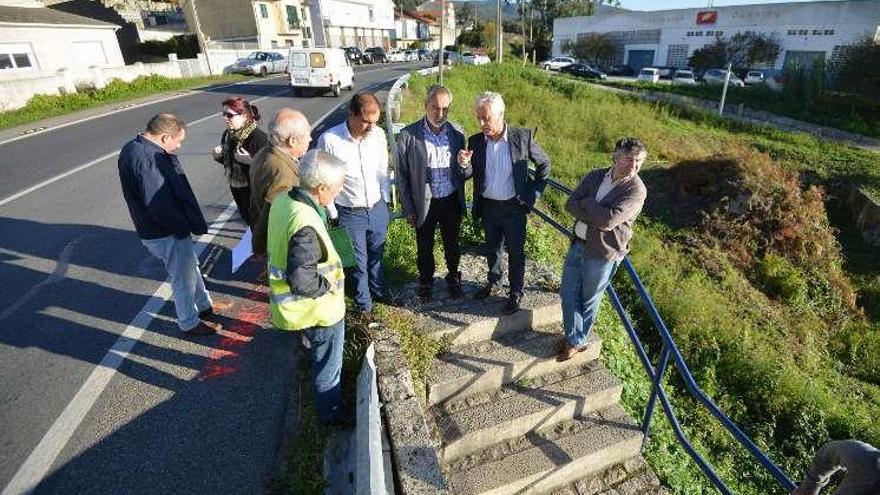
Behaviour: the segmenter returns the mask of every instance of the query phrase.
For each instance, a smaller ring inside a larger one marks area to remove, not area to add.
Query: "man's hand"
[[[410,214],[406,216],[406,220],[409,224],[411,226],[415,228],[416,226],[416,221],[417,219],[415,214]]]
[[[459,166],[463,168],[468,168],[471,164],[471,158],[473,154],[473,150],[463,149],[459,151],[457,158]]]
[[[237,162],[249,165],[252,164],[253,160],[252,156],[245,150],[240,148],[235,151],[234,157]]]

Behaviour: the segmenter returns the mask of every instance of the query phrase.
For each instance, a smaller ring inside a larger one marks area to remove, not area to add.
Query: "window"
[[[808,30],[799,30],[798,33],[798,35],[806,35],[808,34]]]
[[[835,33],[836,32],[832,29],[828,29],[824,31],[825,36],[826,35],[834,35]]]
[[[315,68],[322,68],[326,67],[326,62],[325,58],[324,53],[320,52],[313,52],[309,54],[309,59],[310,67]]]
[[[714,35],[715,32],[713,31],[706,31],[706,36],[710,36]]]
[[[794,30],[792,29],[787,31],[787,35],[797,35],[797,30]]]
[[[299,29],[300,23],[296,7],[292,6],[286,6],[287,20],[289,29]]]
[[[716,30],[715,35],[719,37],[722,36],[723,36],[724,32],[722,31],[717,31]]]
[[[303,22],[306,22],[307,18],[308,18],[306,9],[304,8],[306,7],[302,7],[301,10],[301,20],[302,18]]]
[[[302,28],[303,33],[303,37],[306,38],[312,38],[312,32],[310,27],[306,26]]]
[[[370,22],[373,22],[374,20],[374,12],[372,7],[370,7],[369,10],[369,18]]]
[[[268,18],[268,9],[266,4],[265,4],[260,3],[259,6],[260,14],[261,18],[266,19]]]
[[[821,30],[813,30],[812,33],[814,35],[822,35],[823,31]]]
[[[31,49],[29,44],[0,44],[0,70],[32,69],[35,65]]]
[[[699,36],[697,37],[703,36],[703,32],[701,31],[697,31],[696,33],[695,31],[695,36]]]

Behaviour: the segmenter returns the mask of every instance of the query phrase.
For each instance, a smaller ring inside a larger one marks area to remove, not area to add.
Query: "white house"
[[[433,21],[431,18],[422,16],[418,13],[412,12],[395,10],[395,26],[393,38],[396,48],[408,48],[413,42],[421,42],[428,46],[431,40],[430,35],[430,26]]]
[[[28,2],[21,0],[0,0],[0,80],[5,80],[36,76],[42,74],[53,74],[60,69],[85,70],[94,67],[112,67],[125,65],[115,33],[118,26],[42,7],[38,2]]]
[[[880,0],[853,0],[763,4],[651,11],[631,11],[620,9],[602,10],[596,15],[588,17],[559,18],[554,21],[553,56],[564,55],[562,47],[566,41],[576,41],[578,37],[590,33],[605,33],[617,43],[618,51],[614,63],[628,65],[638,70],[646,65],[684,67],[694,51],[711,43],[718,37],[727,38],[739,32],[749,31],[774,35],[779,41],[782,49],[779,58],[769,68],[780,69],[790,62],[809,63],[818,58],[830,59],[843,47],[850,45],[867,36],[880,37]]]
[[[394,3],[390,0],[312,0],[310,4],[312,27],[316,46],[337,47],[355,46],[363,48],[377,46],[387,49],[391,47],[391,40],[395,26],[394,19]]]

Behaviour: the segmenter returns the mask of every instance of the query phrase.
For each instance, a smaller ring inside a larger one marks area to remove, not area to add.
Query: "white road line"
[[[20,191],[6,198],[0,200],[0,207],[1,207],[13,201],[69,176],[98,164],[104,161],[118,156],[119,151],[115,151],[79,166],[75,168]],[[196,125],[218,116],[220,112],[211,114],[188,123],[188,126]],[[254,103],[258,102],[287,93],[290,90],[286,89],[256,99],[251,101]]]
[[[155,291],[86,380],[75,395],[24,462],[0,495],[14,495],[29,494],[40,483],[85,417],[97,401],[118,369],[124,361],[162,307],[171,296],[170,280],[166,279]],[[195,250],[198,257],[223,227],[236,210],[235,203],[231,202],[220,216],[213,222],[208,233],[199,237]],[[312,124],[316,126],[345,103],[335,106]],[[97,161],[108,158],[104,156]]]
[[[186,90],[186,93],[177,94],[155,100],[148,101],[127,107],[114,109],[103,113],[86,117],[68,122],[27,134],[20,135],[0,142],[0,146],[23,139],[42,135],[46,133],[88,121],[131,110],[148,105],[159,103],[187,96],[191,96],[208,91],[207,90]],[[215,86],[209,87],[212,91],[249,83],[253,82],[253,80],[247,80],[220,86]]]

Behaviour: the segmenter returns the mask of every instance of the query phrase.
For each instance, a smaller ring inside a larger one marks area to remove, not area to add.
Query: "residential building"
[[[40,2],[25,2],[21,0],[0,0],[0,80],[25,78],[54,73],[62,69],[81,71],[93,67],[113,67],[125,65],[115,33],[119,26],[46,8]]]
[[[310,0],[311,25],[314,33],[316,46],[337,47],[356,46],[362,48],[377,46],[387,49],[391,47],[391,42],[395,27],[394,16],[394,3],[390,0]]]
[[[314,46],[311,17],[307,0],[273,0],[261,1],[239,0],[180,0],[188,25],[203,38],[206,46],[213,48],[276,49],[293,46],[307,47]]]
[[[430,34],[430,26],[438,22],[434,19],[417,12],[409,11],[395,10],[395,28],[392,36],[394,47],[404,49],[409,47],[414,43],[424,43],[425,47],[429,46],[431,41]]]
[[[602,33],[612,38],[619,47],[613,64],[627,64],[637,70],[647,66],[663,66],[684,67],[694,51],[714,42],[717,37],[727,39],[739,32],[751,32],[772,35],[779,41],[781,48],[779,58],[766,66],[757,68],[780,69],[790,63],[809,64],[819,58],[830,60],[841,50],[867,36],[880,40],[880,0],[850,0],[725,6],[655,11],[601,10],[594,16],[584,17],[559,18],[554,21],[553,56],[565,55],[562,46],[590,33]]]
[[[424,16],[437,20],[430,25],[430,39],[429,48],[436,49],[440,49],[441,28],[439,20],[441,16],[441,1],[437,0],[430,0],[418,6],[415,10]],[[442,28],[442,37],[444,46],[455,45],[459,31],[456,27],[455,9],[453,1],[445,1],[446,13],[445,22]]]

